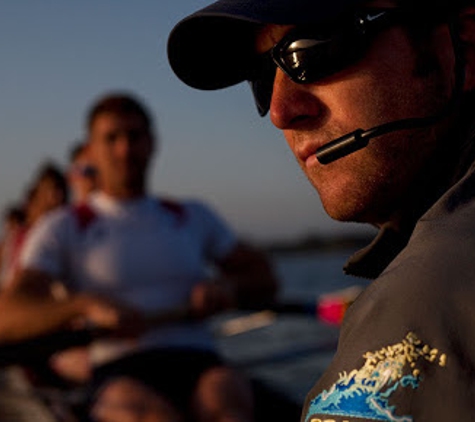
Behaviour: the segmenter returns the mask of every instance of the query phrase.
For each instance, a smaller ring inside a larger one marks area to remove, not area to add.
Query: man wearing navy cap
[[[349,308],[342,327],[339,346],[331,365],[308,394],[302,414],[302,422],[333,421],[467,421],[475,419],[475,187],[475,2],[471,0],[401,0],[365,2],[353,0],[221,0],[180,21],[170,35],[168,49],[170,64],[180,79],[194,88],[211,90],[249,81],[260,116],[269,115],[274,125],[282,131],[300,166],[318,192],[325,210],[333,219],[373,224],[380,230],[374,242],[347,261],[346,273],[375,280]]]

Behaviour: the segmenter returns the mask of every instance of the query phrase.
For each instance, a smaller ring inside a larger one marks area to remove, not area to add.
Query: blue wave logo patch
[[[417,363],[421,358],[442,367],[446,365],[446,355],[422,343],[414,333],[410,332],[401,343],[386,347],[376,352],[368,352],[363,355],[365,363],[362,368],[348,373],[344,372],[340,374],[337,382],[328,390],[323,391],[320,395],[311,401],[305,422],[321,421],[317,416],[326,415],[367,419],[379,421],[412,422],[412,416],[397,416],[395,406],[390,406],[390,399],[392,394],[401,388],[408,388],[417,389],[421,380],[420,371],[417,367]]]

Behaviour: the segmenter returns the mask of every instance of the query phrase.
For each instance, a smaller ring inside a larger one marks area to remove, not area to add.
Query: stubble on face
[[[373,48],[373,53],[356,66],[331,79],[307,87],[314,94],[314,101],[320,102],[320,108],[327,116],[308,116],[306,126],[294,126],[284,130],[289,145],[294,152],[303,144],[314,142],[320,145],[360,128],[367,129],[392,121],[409,117],[421,117],[434,114],[441,109],[448,96],[447,81],[442,82],[440,72],[417,77],[416,61],[407,39],[401,38],[401,30],[394,30],[379,41],[380,49]],[[369,222],[379,226],[392,219],[394,214],[406,206],[404,202],[415,188],[414,184],[420,182],[421,173],[437,151],[438,146],[436,140],[440,136],[436,127],[416,130],[395,132],[372,140],[366,148],[327,165],[308,165],[297,158],[300,166],[318,192],[325,210],[332,218],[343,221]],[[384,38],[393,43],[386,44],[397,46],[398,38],[401,46],[390,51],[382,49]]]

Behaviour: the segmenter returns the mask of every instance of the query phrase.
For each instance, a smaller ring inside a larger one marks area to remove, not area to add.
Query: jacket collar
[[[443,188],[433,190],[436,194],[421,199],[418,203],[415,203],[412,215],[406,217],[404,222],[386,224],[381,227],[378,233],[371,243],[351,256],[344,267],[345,274],[370,279],[376,279],[381,273],[407,245],[417,223],[423,215],[437,213],[454,206],[454,201],[457,202],[457,198],[469,196],[471,198],[475,196],[475,191],[466,187],[466,180],[475,178],[475,102],[471,102],[471,107],[465,107],[470,115],[459,120],[467,123],[458,127],[457,132],[461,135],[456,139],[447,139],[455,145],[459,144],[458,152],[456,156],[456,164],[448,185]],[[449,191],[456,191],[456,195],[444,195]]]

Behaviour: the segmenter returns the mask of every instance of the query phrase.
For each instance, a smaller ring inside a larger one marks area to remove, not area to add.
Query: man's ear
[[[459,14],[459,35],[464,55],[464,59],[466,64],[465,69],[465,91],[475,91],[475,7],[469,6],[471,7],[464,8]]]

